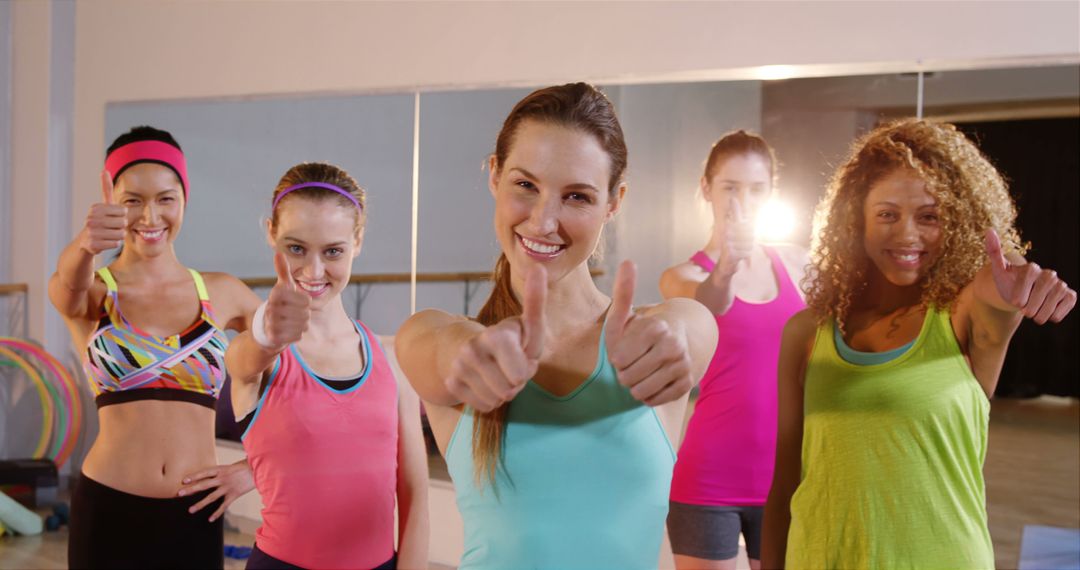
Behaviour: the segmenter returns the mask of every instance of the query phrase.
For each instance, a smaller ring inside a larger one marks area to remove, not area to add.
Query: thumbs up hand
[[[1055,271],[1043,268],[1032,262],[1017,264],[1010,263],[1002,252],[1000,238],[993,229],[987,229],[985,237],[985,247],[990,263],[994,283],[1001,298],[1040,325],[1048,321],[1059,322],[1074,308],[1077,298],[1077,293],[1058,277]]]
[[[740,263],[750,257],[754,244],[754,221],[745,216],[740,202],[735,196],[731,196],[729,202],[728,216],[727,223],[722,225],[724,234],[719,242],[723,245],[720,252],[717,267],[724,275],[733,275],[738,269]]]
[[[103,170],[101,174],[101,182],[104,202],[92,205],[87,215],[82,236],[81,248],[92,255],[97,255],[104,251],[118,247],[122,244],[125,236],[127,224],[127,210],[124,206],[115,204],[113,196],[113,184],[111,174]]]
[[[544,312],[547,290],[547,276],[545,267],[538,265],[531,268],[526,275],[521,299],[523,310],[520,316],[510,317],[484,329],[481,333],[464,343],[453,361],[450,374],[445,381],[448,391],[463,403],[481,412],[488,412],[513,399],[536,373],[544,344],[545,322]]]
[[[691,363],[685,336],[666,321],[657,317],[637,314],[631,308],[636,278],[636,267],[631,261],[623,261],[616,274],[612,301],[604,331],[608,358],[614,367],[620,384],[629,388],[633,397],[649,406],[656,406],[676,400],[686,394],[694,385],[691,370]]]
[[[290,344],[299,341],[302,335],[307,329],[310,316],[310,296],[299,290],[291,274],[289,264],[284,254],[279,251],[275,253],[274,262],[277,281],[269,295],[265,310],[264,331],[270,346],[275,347],[280,351]]]

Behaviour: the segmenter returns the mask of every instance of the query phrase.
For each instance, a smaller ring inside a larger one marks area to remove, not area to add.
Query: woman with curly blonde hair
[[[982,465],[985,458],[989,404],[1011,337],[1024,316],[1040,324],[1061,321],[1074,307],[1077,294],[1052,272],[1022,258],[1025,248],[1014,225],[1016,212],[1003,178],[973,144],[952,125],[905,119],[877,128],[855,144],[851,157],[839,168],[819,209],[807,290],[808,309],[795,315],[784,329],[779,367],[778,440],[775,473],[765,512],[763,566],[809,568],[993,568],[994,556],[987,526]]]

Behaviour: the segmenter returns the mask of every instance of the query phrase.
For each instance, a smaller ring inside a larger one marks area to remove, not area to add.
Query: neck
[[[548,330],[554,333],[564,329],[580,327],[583,320],[594,320],[605,310],[611,299],[599,291],[594,283],[587,264],[583,263],[555,282],[549,282],[545,307],[545,317]],[[512,285],[519,298],[523,283],[515,276]]]
[[[118,258],[109,265],[117,272],[150,279],[165,277],[184,271],[184,267],[179,261],[171,244],[167,251],[154,257],[146,257],[142,256],[129,247],[125,247]]]
[[[319,338],[332,337],[345,327],[352,328],[352,322],[345,310],[340,295],[337,295],[320,308],[313,308],[310,313],[309,327],[303,336]]]
[[[859,299],[855,304],[857,308],[880,314],[888,314],[920,305],[922,300],[922,289],[919,283],[905,286],[898,286],[887,280],[875,267],[871,267],[867,279],[867,284],[865,288],[859,295]]]

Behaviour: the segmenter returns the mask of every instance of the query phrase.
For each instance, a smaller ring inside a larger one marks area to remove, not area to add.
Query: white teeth
[[[325,286],[325,284],[313,285],[309,285],[301,282],[296,283],[303,289],[310,292],[317,292],[322,290]]]
[[[897,253],[893,255],[901,261],[910,262],[916,261],[919,257],[919,254],[915,253],[913,254],[899,254]]]
[[[141,236],[148,240],[154,240],[160,238],[164,234],[165,230],[158,230],[156,231],[141,231],[139,232]]]
[[[552,254],[560,250],[560,246],[556,245],[548,245],[533,241],[523,237],[521,239],[523,244],[530,250],[537,253],[546,254]]]

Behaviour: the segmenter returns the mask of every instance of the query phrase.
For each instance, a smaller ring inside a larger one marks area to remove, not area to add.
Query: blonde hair
[[[1006,181],[974,144],[953,125],[906,118],[880,126],[856,141],[847,160],[835,173],[815,214],[810,270],[803,281],[807,304],[821,324],[832,317],[841,328],[865,282],[870,261],[863,247],[865,225],[863,206],[868,191],[877,182],[898,169],[912,171],[926,183],[927,191],[936,199],[942,231],[942,252],[921,283],[923,306],[951,307],[960,292],[987,261],[984,244],[984,233],[987,228],[994,228],[1001,238],[1003,251],[1022,253],[1027,249],[1015,227],[1016,207],[1008,192]]]

